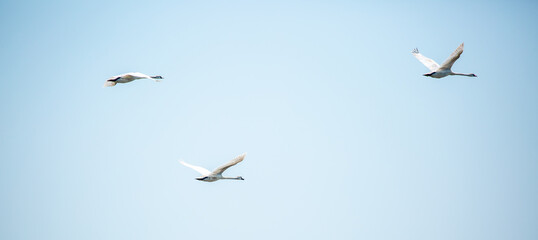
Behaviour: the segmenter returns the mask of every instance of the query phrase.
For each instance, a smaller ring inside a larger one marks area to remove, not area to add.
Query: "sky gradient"
[[[538,84],[534,71],[538,49],[538,5],[537,1],[391,1],[382,4],[375,1],[111,1],[1,1],[0,6],[0,63],[4,77],[0,93],[0,160],[0,239],[344,239],[538,239],[538,200]],[[454,72],[475,73],[477,78],[456,76],[436,79],[421,76],[429,71],[410,54],[414,47],[440,64],[464,41],[465,51],[453,67]],[[199,174],[179,164],[178,160],[212,169],[247,151],[245,160],[225,172],[229,176],[243,176],[245,181],[200,182],[193,179]],[[103,89],[105,79],[131,70],[165,77],[160,84],[146,79]]]

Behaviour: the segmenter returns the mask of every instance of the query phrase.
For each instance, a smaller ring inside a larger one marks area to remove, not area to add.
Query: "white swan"
[[[226,177],[222,176],[223,172],[230,167],[235,165],[240,162],[245,158],[246,154],[247,153],[244,153],[240,155],[233,159],[229,162],[219,167],[212,172],[202,167],[191,165],[182,161],[178,161],[182,164],[188,167],[193,169],[203,175],[200,177],[194,178],[197,180],[209,182],[213,182],[221,179],[244,180],[241,176],[235,177]]]
[[[105,82],[104,87],[111,87],[116,85],[116,83],[126,83],[139,79],[151,79],[157,82],[158,82],[162,81],[159,79],[164,79],[160,76],[150,76],[142,73],[136,72],[129,72],[131,73],[127,73],[115,76],[110,78]]]
[[[441,78],[445,77],[449,75],[458,75],[472,77],[477,77],[474,73],[467,74],[459,73],[455,73],[450,70],[455,61],[459,58],[463,51],[464,43],[462,43],[445,61],[441,66],[431,59],[426,57],[419,53],[418,49],[415,48],[412,53],[418,60],[431,70],[431,72],[423,75],[428,76],[434,78]]]

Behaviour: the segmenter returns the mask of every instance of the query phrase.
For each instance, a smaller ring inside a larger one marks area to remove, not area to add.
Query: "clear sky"
[[[3,76],[0,98],[0,239],[263,239],[538,239],[538,83],[535,72],[538,53],[538,1],[288,1],[9,1],[0,1],[0,64]],[[457,77],[434,79],[421,76],[429,71],[410,54],[414,47],[441,64],[464,41],[465,51],[452,70],[477,74],[479,78]],[[247,151],[247,159],[225,172],[231,176],[243,176],[245,181],[196,182],[197,172],[178,164],[178,159],[212,169]],[[105,79],[131,70],[165,77],[161,83],[142,80],[103,89]]]

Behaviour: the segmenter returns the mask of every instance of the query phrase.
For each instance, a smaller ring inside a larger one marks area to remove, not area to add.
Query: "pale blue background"
[[[387,1],[285,1],[4,1],[0,2],[0,65],[2,69],[0,163],[0,239],[397,239],[538,239],[538,83],[535,73],[538,53],[538,1]],[[439,80],[421,76],[429,71],[410,54],[414,47],[440,63],[464,40],[465,51],[452,70],[477,74],[479,78],[449,77]],[[246,151],[246,160],[226,172],[231,176],[243,175],[246,181],[197,182],[197,173],[177,163],[178,159],[212,169]],[[131,71],[165,76],[162,84],[144,80],[102,89],[107,77]]]

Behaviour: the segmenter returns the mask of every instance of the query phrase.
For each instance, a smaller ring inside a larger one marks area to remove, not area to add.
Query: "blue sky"
[[[537,3],[533,1],[389,1],[381,4],[375,1],[98,1],[4,1],[0,3],[0,62],[5,77],[0,92],[1,129],[0,148],[0,239],[12,239],[284,239],[536,239],[538,215],[538,146],[538,94],[534,69],[538,52]],[[449,77],[438,80],[421,76],[429,71],[409,53],[416,47],[425,55],[441,63],[463,41],[466,49],[452,70],[477,74],[479,78]],[[247,151],[247,159],[226,172],[231,176],[242,175],[246,181],[197,182],[197,173],[177,163],[178,159],[212,169]],[[101,88],[107,77],[131,71],[164,76],[164,82],[138,81],[109,88]]]

